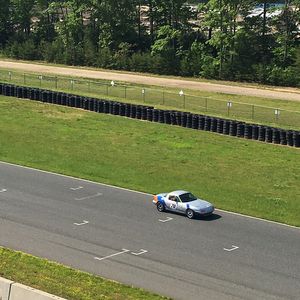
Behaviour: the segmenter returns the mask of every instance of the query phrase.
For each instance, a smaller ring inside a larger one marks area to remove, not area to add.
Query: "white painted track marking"
[[[81,186],[79,186],[75,188],[69,188],[74,191],[76,190],[83,189],[83,187]]]
[[[75,198],[76,201],[80,201],[94,198],[100,196],[104,195],[101,193],[96,193],[98,194],[93,195],[80,198]]]
[[[159,221],[164,223],[170,221],[174,219],[170,217],[166,217],[168,218],[165,220],[163,220],[159,219]]]
[[[235,246],[233,244],[231,249],[223,248],[223,250],[230,252],[235,250],[239,248],[238,246]]]
[[[136,256],[138,256],[148,252],[147,250],[141,249],[140,248],[140,252],[136,253],[132,252],[130,253]]]
[[[115,189],[132,192],[135,193],[153,197],[153,194],[145,193],[146,192],[137,191],[112,185],[99,182],[92,181],[87,179],[79,178],[77,178],[73,176],[61,174],[36,168],[26,166],[18,165],[18,164],[1,161],[0,162],[0,163],[29,170],[38,171],[42,173],[69,178],[83,182],[86,182],[95,184],[108,187]],[[240,217],[247,218],[263,222],[265,222],[281,226],[283,226],[300,230],[300,228],[296,226],[286,224],[278,222],[260,218],[252,216],[242,214],[220,209],[215,209],[216,213],[217,211],[222,212],[228,214],[235,215]]]
[[[97,257],[94,257],[95,260],[100,260],[98,261],[104,260],[108,258],[122,254],[123,254],[130,251],[131,250],[126,249],[122,249],[122,251],[111,255],[106,256],[101,258]]]
[[[83,220],[83,222],[81,223],[73,223],[73,224],[78,226],[85,225],[89,223],[89,221]]]
[[[2,189],[1,188],[0,193],[5,192],[8,190],[6,189]]]

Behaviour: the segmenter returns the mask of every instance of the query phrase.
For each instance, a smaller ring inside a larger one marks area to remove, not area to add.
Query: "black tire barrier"
[[[119,115],[121,116],[125,116],[125,104],[123,103],[118,104],[119,106]]]
[[[159,111],[156,109],[154,109],[153,112],[153,122],[158,122],[159,120]]]
[[[170,111],[165,111],[164,114],[164,123],[169,124],[170,126],[171,122],[171,115]]]
[[[93,99],[94,101],[94,110],[92,111],[96,112],[99,112],[99,103],[98,99]]]
[[[182,112],[181,115],[181,127],[187,127],[187,121],[188,117],[187,119],[187,114],[184,112]]]
[[[103,113],[104,109],[104,104],[103,100],[98,100],[98,111],[99,113]]]
[[[148,107],[142,107],[141,114],[141,119],[143,120],[147,120],[147,111]]]
[[[7,96],[11,96],[11,87],[7,85],[6,84],[4,91],[4,95]]]
[[[230,121],[229,134],[231,136],[236,136],[237,134],[237,123],[234,121]]]
[[[120,107],[119,103],[113,102],[111,103],[110,104],[110,108],[109,113],[115,115],[119,115],[120,113]]]
[[[294,144],[293,131],[289,131],[291,130],[287,131],[287,145],[290,146],[294,146]]]
[[[95,99],[91,98],[90,97],[89,104],[89,109],[90,111],[94,111],[95,109]]]
[[[172,111],[171,113],[170,111],[171,123],[173,125],[178,125],[177,122],[177,117],[176,112]]]
[[[67,98],[67,94],[62,94],[61,101],[61,105],[66,106]]]
[[[218,119],[216,118],[211,118],[211,126],[210,131],[215,132],[217,132],[217,125]]]
[[[258,140],[259,134],[259,126],[255,125],[252,125],[252,139],[254,140]]]
[[[205,131],[210,131],[211,125],[211,118],[209,117],[205,117],[205,121],[204,128]]]
[[[245,131],[245,124],[243,123],[238,123],[237,126],[237,134],[236,136],[241,138],[244,137]]]
[[[136,105],[132,105],[131,108],[130,114],[130,118],[136,118],[136,114],[137,106]]]
[[[176,117],[176,122],[178,126],[182,126],[182,112],[177,112],[175,113]]]
[[[151,107],[130,104],[92,98],[87,98],[75,95],[52,91],[0,83],[0,95],[17,97],[23,99],[28,99],[56,104],[84,109],[101,113],[111,113],[115,115],[119,115],[128,117],[169,124],[196,129],[217,132],[223,134],[241,137],[271,143],[291,146],[296,147],[300,147],[300,132],[275,128],[253,124],[249,124],[232,120],[216,118],[210,116],[206,116],[178,111],[167,111],[155,109]]]
[[[259,126],[259,132],[258,139],[259,141],[263,141],[263,143],[266,139],[266,128],[263,126]]]
[[[109,110],[110,102],[106,101],[104,101],[103,106],[103,113],[108,114],[109,112]]]
[[[34,99],[32,100],[41,101],[41,91],[38,89],[34,89]]]
[[[147,121],[152,122],[153,120],[153,109],[152,108],[148,108],[147,111]]]
[[[223,132],[224,124],[224,120],[222,119],[218,119],[217,122],[217,133],[222,134]]]
[[[273,143],[276,144],[280,144],[280,132],[277,128],[273,128]]]
[[[204,130],[205,124],[205,116],[201,115],[199,117],[199,123],[198,127],[200,130]]]
[[[109,112],[107,113],[112,114],[114,113],[114,110],[115,102],[109,102]]]
[[[17,98],[23,98],[23,87],[17,87]]]
[[[187,113],[186,112],[187,118],[186,127],[188,128],[192,128],[192,122],[193,114]]]
[[[223,134],[225,135],[229,135],[230,131],[230,127],[231,121],[226,119],[224,120],[223,129]]]
[[[253,127],[251,124],[245,124],[244,133],[244,137],[247,139],[252,139],[252,135]]]
[[[273,141],[273,128],[269,127],[267,127],[266,130],[266,137],[265,141],[268,143],[272,143]]]
[[[198,129],[199,127],[199,116],[195,114],[193,115],[192,116],[192,129]]]
[[[296,148],[300,147],[300,132],[294,131],[293,133],[293,137],[294,147],[298,147]]]
[[[53,104],[57,104],[57,92],[53,92]]]
[[[164,123],[164,111],[162,110],[158,110],[158,122],[160,123]]]
[[[142,107],[141,106],[137,106],[136,109],[136,119],[141,119],[142,117]]]
[[[131,105],[130,104],[126,104],[125,109],[125,116],[129,118],[130,116],[131,109]]]
[[[287,145],[287,131],[285,130],[280,130],[280,144],[283,145]]]
[[[43,91],[42,94],[42,101],[47,103],[48,101],[49,92],[47,91]]]
[[[76,97],[72,96],[70,98],[69,104],[71,107],[75,107],[75,98]],[[85,105],[85,109],[88,109],[88,105]]]

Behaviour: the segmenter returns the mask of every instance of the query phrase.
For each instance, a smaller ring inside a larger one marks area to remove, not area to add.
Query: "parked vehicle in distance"
[[[214,210],[214,206],[207,201],[198,198],[188,191],[179,190],[168,193],[161,193],[154,196],[153,202],[156,206],[158,211],[162,212],[166,210],[178,212],[186,215],[190,219],[194,218],[197,215],[203,216],[207,216],[212,214]]]

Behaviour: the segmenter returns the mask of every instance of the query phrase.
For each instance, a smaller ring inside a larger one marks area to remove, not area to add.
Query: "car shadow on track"
[[[218,214],[214,214],[216,213],[212,214],[213,215],[202,217],[204,216],[199,216],[199,215],[194,218],[195,220],[208,221],[214,221],[219,219],[223,217],[222,216]]]
[[[214,213],[212,215],[206,216],[195,215],[193,219],[190,220],[192,221],[196,221],[196,220],[200,221],[204,221],[208,222],[215,221],[222,218],[222,216],[218,214]],[[178,212],[168,211],[163,212],[172,218],[172,215],[176,215],[181,216],[187,218],[184,214]]]

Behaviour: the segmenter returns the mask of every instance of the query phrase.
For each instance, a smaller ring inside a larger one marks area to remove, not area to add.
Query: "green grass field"
[[[114,99],[119,101],[151,105],[158,108],[182,110],[222,117],[234,118],[239,120],[292,129],[300,129],[300,103],[295,101],[290,101],[226,94],[207,92],[199,90],[184,90],[185,96],[180,96],[178,90],[170,88],[166,89],[157,87],[136,85],[119,82],[113,87],[106,81],[93,81],[81,78],[60,77],[30,73],[25,74],[18,71],[11,71],[0,68],[0,80],[21,85],[25,85],[68,92],[95,97]],[[275,109],[281,109],[281,114],[277,117],[275,114]],[[227,102],[229,101],[233,103],[232,107],[228,109]]]
[[[94,276],[90,274],[72,269],[56,263],[29,255],[20,252],[2,248],[0,246],[0,276],[39,289],[70,300],[98,300],[102,299],[113,300],[132,300],[136,299],[157,300],[168,299],[163,297],[135,288],[118,283],[114,281],[104,279],[98,276]]]

